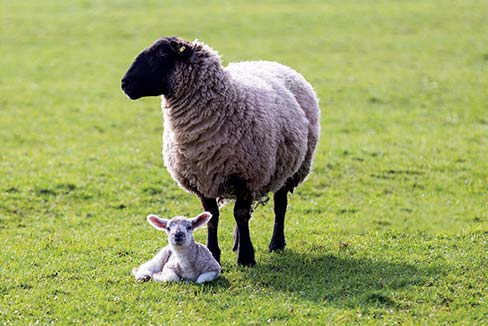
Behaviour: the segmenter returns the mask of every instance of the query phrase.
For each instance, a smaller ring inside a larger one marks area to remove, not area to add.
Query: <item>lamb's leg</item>
[[[288,190],[284,187],[276,192],[274,195],[274,210],[275,218],[274,229],[270,244],[269,245],[269,252],[280,250],[284,249],[286,245],[284,231],[284,224],[285,216],[287,208],[287,196]]]
[[[153,275],[154,274],[162,271],[164,264],[168,261],[170,254],[170,250],[166,247],[159,251],[157,255],[150,260],[144,263],[138,267],[133,269],[132,272],[136,279],[136,281],[141,282],[150,280]]]
[[[219,213],[219,209],[216,198],[202,198],[201,201],[204,210],[210,212],[212,216],[207,225],[208,232],[207,241],[207,247],[211,252],[214,258],[220,263],[221,251],[218,244],[218,233]]]
[[[215,271],[211,271],[213,272],[208,272],[200,274],[196,281],[197,284],[201,284],[201,283],[213,281],[219,274],[219,272]]]
[[[234,208],[234,216],[237,224],[238,234],[237,264],[250,266],[255,265],[254,250],[251,242],[249,228],[249,221],[251,217],[252,207],[252,200],[250,200],[245,197],[237,196]]]
[[[153,280],[159,282],[179,282],[181,278],[177,275],[175,271],[169,268],[164,268],[162,272],[156,273],[152,275]]]

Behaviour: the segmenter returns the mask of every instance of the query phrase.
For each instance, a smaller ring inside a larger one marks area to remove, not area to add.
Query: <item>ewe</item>
[[[208,46],[198,41],[190,42],[174,37],[160,39],[138,55],[122,80],[122,90],[132,99],[148,96],[162,96],[164,119],[163,155],[166,167],[172,176],[182,187],[198,196],[204,209],[213,215],[208,227],[207,246],[219,262],[221,252],[218,243],[219,199],[235,199],[234,216],[236,221],[235,244],[238,264],[255,265],[254,251],[251,241],[249,227],[253,203],[273,191],[275,219],[274,230],[268,251],[279,250],[285,248],[284,222],[287,205],[287,193],[293,191],[309,174],[319,134],[319,107],[315,92],[302,76],[290,68],[274,62],[261,61],[233,63],[226,67],[222,67],[219,55]]]
[[[217,278],[220,273],[220,265],[214,258],[208,249],[203,245],[194,241],[193,236],[193,230],[207,223],[211,216],[209,212],[205,212],[192,219],[188,219],[180,216],[175,217],[170,220],[162,219],[154,215],[149,215],[147,218],[148,222],[157,229],[166,231],[168,238],[169,245],[165,247],[152,259],[132,271],[137,281],[146,281],[152,278],[153,280],[163,282],[177,282],[181,280],[189,280],[199,283],[209,282]]]

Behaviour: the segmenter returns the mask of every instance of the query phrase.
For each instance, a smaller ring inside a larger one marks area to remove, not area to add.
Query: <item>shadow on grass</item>
[[[355,258],[346,254],[341,255],[300,254],[287,250],[281,253],[273,254],[264,262],[253,268],[245,268],[241,270],[249,279],[253,279],[257,286],[269,288],[275,291],[286,292],[317,303],[345,308],[359,307],[366,308],[401,308],[400,304],[395,300],[395,293],[401,289],[416,286],[431,286],[433,280],[439,276],[440,270],[428,267],[406,264]]]

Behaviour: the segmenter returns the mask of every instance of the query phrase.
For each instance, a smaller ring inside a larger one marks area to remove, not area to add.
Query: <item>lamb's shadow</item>
[[[313,254],[301,254],[288,250],[281,253],[273,254],[264,262],[253,268],[245,268],[241,270],[249,279],[253,279],[257,286],[266,287],[274,291],[285,292],[320,304],[342,307],[385,307],[392,308],[400,306],[392,294],[405,288],[416,286],[431,285],[443,273],[439,269],[402,263],[371,260],[355,258],[345,253],[319,255]]]

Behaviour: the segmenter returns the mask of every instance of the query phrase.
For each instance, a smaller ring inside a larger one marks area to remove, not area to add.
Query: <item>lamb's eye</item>
[[[171,229],[168,225],[167,230],[168,231],[172,230]]]
[[[187,226],[186,230],[189,231],[191,231],[192,227],[191,226]]]

